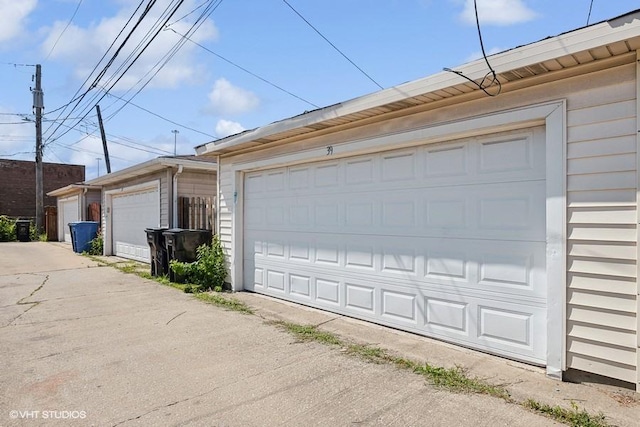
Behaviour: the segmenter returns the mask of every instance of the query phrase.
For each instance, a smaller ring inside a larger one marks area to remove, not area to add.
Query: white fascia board
[[[228,149],[241,144],[282,132],[322,122],[413,97],[449,88],[466,82],[464,78],[450,72],[443,71],[430,76],[317,110],[245,132],[217,143],[215,141],[196,147],[197,155],[209,154]],[[503,52],[490,56],[490,63],[498,74],[562,57],[624,40],[640,37],[640,10],[632,13],[607,21]],[[454,69],[473,80],[482,79],[488,71],[484,59],[480,59]]]
[[[181,165],[186,169],[191,170],[213,171],[217,171],[217,164],[212,162],[206,162],[195,160],[178,159],[170,158],[163,158],[159,160],[163,166],[172,167],[177,167]]]
[[[204,162],[192,160],[171,158],[156,158],[146,162],[102,176],[86,182],[86,184],[93,185],[105,185],[112,184],[124,181],[161,170],[167,167],[177,167],[182,164],[185,169],[194,170],[217,171],[217,163]]]
[[[47,196],[56,197],[65,196],[71,194],[78,193],[85,189],[92,189],[99,190],[102,188],[99,186],[83,184],[71,184],[64,187],[46,193]]]

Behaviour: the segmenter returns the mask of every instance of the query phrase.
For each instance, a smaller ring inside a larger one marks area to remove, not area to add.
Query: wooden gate
[[[188,229],[200,229],[211,230],[215,235],[215,220],[216,216],[215,207],[215,197],[178,197],[178,227]]]

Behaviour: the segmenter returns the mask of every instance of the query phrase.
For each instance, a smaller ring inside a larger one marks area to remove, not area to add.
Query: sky
[[[34,160],[35,156],[35,129],[32,92],[36,64],[40,64],[44,97],[43,136],[45,162],[85,164],[87,180],[107,173],[95,106],[99,104],[107,136],[112,172],[164,155],[195,153],[194,147],[222,137],[438,73],[445,67],[453,68],[481,57],[473,0],[155,0],[0,0],[0,159]],[[640,8],[638,1],[622,0],[477,0],[480,26],[486,52],[492,54],[596,23]]]

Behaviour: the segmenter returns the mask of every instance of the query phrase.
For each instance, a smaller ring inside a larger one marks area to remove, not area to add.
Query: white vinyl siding
[[[610,73],[609,85],[580,90],[568,98],[567,133],[568,250],[567,267],[567,367],[574,368],[632,382],[636,382],[637,354],[637,268],[636,131],[636,90],[635,67],[630,64]]]
[[[499,96],[458,104],[446,101],[440,107],[428,106],[421,111],[376,122],[369,120],[365,125],[319,136],[303,138],[284,144],[238,155],[222,155],[220,167],[220,236],[231,264],[237,274],[239,260],[233,258],[234,233],[242,233],[243,224],[232,224],[236,203],[233,195],[241,189],[234,188],[234,165],[261,159],[275,158],[315,147],[320,148],[346,141],[353,141],[379,135],[382,129],[388,134],[473,117],[554,100],[567,99],[567,154],[566,268],[567,292],[566,325],[557,324],[557,328],[566,327],[566,367],[603,375],[635,383],[637,379],[637,256],[633,256],[637,243],[637,171],[633,159],[636,154],[636,57],[629,56],[627,63],[587,74],[549,82],[512,91],[506,90]],[[610,331],[612,335],[605,340],[600,339]],[[233,284],[236,290],[243,286]]]
[[[183,197],[215,197],[216,193],[216,174],[210,172],[206,173],[198,172],[186,172],[186,171],[178,175],[178,196]]]

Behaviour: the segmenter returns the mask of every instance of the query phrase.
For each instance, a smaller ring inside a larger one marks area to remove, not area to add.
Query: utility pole
[[[35,87],[32,91],[33,97],[33,107],[35,114],[36,138],[35,159],[36,165],[36,229],[38,234],[42,233],[43,228],[44,204],[43,173],[42,154],[43,156],[42,131],[42,111],[44,108],[43,97],[43,93],[41,85],[41,64],[36,64]]]
[[[101,136],[102,140],[104,154],[107,173],[110,174],[111,172],[110,162],[108,150],[107,145],[106,135],[104,129],[101,113],[100,107],[96,103],[97,119],[98,117],[99,127],[101,132]]]
[[[171,131],[174,135],[174,156],[176,156],[176,150],[177,134],[180,132],[176,129],[175,129]]]

